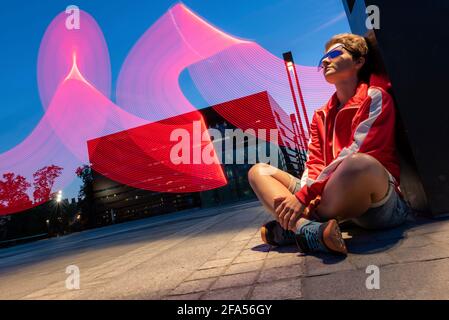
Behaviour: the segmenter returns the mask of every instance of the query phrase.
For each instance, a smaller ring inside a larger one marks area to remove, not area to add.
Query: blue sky
[[[72,1],[60,0],[28,0],[3,3],[0,13],[0,62],[1,66],[0,81],[1,100],[0,107],[0,152],[4,152],[18,144],[31,132],[44,113],[39,98],[36,76],[36,64],[41,38],[52,19],[69,5],[76,5],[88,12],[95,18],[103,31],[110,53],[112,68],[113,92],[116,78],[128,52],[143,33],[177,1],[165,0],[76,0]],[[283,52],[292,51],[297,64],[315,66],[322,53],[324,44],[333,34],[350,31],[341,0],[248,0],[185,0],[184,3],[207,20],[224,31],[239,37],[255,41],[274,54],[281,57]],[[202,104],[188,81],[181,81],[184,91],[194,104]]]

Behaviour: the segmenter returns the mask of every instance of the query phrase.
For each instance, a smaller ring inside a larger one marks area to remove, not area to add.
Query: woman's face
[[[329,48],[325,54],[331,53],[331,56],[325,57],[322,61],[323,74],[327,82],[334,84],[347,80],[351,78],[357,77],[358,72],[363,65],[365,59],[362,57],[354,61],[353,56],[346,50],[342,44],[337,43]],[[342,53],[334,58],[331,57],[333,53]]]

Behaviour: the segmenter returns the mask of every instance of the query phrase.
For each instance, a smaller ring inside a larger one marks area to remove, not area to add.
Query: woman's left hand
[[[278,221],[285,230],[290,230],[294,232],[296,231],[296,223],[301,217],[305,208],[305,207],[298,199],[294,194],[284,197],[279,197],[273,200],[274,202],[279,204],[275,209],[276,216],[278,217]]]

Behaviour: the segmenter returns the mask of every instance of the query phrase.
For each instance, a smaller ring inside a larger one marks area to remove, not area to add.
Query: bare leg
[[[274,199],[278,197],[284,197],[292,194],[288,189],[291,177],[288,173],[263,163],[258,163],[251,168],[248,173],[249,182],[252,188],[263,205],[276,219],[275,209],[278,205],[274,203]],[[266,173],[270,171],[270,175]]]
[[[382,164],[378,160],[368,155],[359,153],[348,157],[342,162],[332,175],[325,187],[321,198],[321,202],[317,209],[317,214],[324,219],[331,219],[336,217],[345,218],[354,218],[361,215],[368,210],[372,203],[378,202],[384,198],[388,190],[388,175]],[[277,206],[274,202],[274,198],[292,195],[288,188],[291,179],[289,174],[281,170],[272,170],[274,174],[266,175],[267,167],[273,168],[266,164],[255,164],[248,173],[249,181],[254,191],[261,202],[276,219],[275,210]],[[300,219],[297,224],[297,228],[306,220]]]
[[[332,175],[325,187],[322,195],[320,204],[317,208],[317,213],[321,218],[329,219],[337,217],[346,218],[353,218],[358,217],[364,213],[370,208],[371,204],[382,200],[386,195],[388,191],[388,174],[384,167],[377,159],[365,154],[358,153],[349,157],[342,162]]]

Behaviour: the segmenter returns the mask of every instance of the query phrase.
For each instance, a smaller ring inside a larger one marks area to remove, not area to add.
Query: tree
[[[84,216],[87,217],[87,224],[92,227],[94,226],[94,221],[95,221],[94,217],[95,213],[94,205],[93,182],[93,173],[91,167],[87,165],[77,168],[76,173],[78,177],[80,177],[83,182],[82,186],[80,187],[79,196],[81,199],[81,205],[80,203],[81,210]]]
[[[81,198],[85,198],[91,195],[91,191],[93,180],[92,170],[90,166],[86,165],[85,165],[78,168],[77,167],[76,174],[79,178],[80,177],[83,182],[83,184],[80,189],[79,195]]]
[[[26,192],[31,185],[23,176],[12,173],[4,173],[3,176],[3,180],[0,180],[0,207],[5,207],[9,209],[23,209],[31,207],[32,202]]]
[[[40,169],[33,174],[34,182],[33,181],[34,189],[33,195],[35,203],[41,203],[45,202],[49,200],[52,188],[57,177],[61,175],[63,168],[55,165],[51,165]]]

